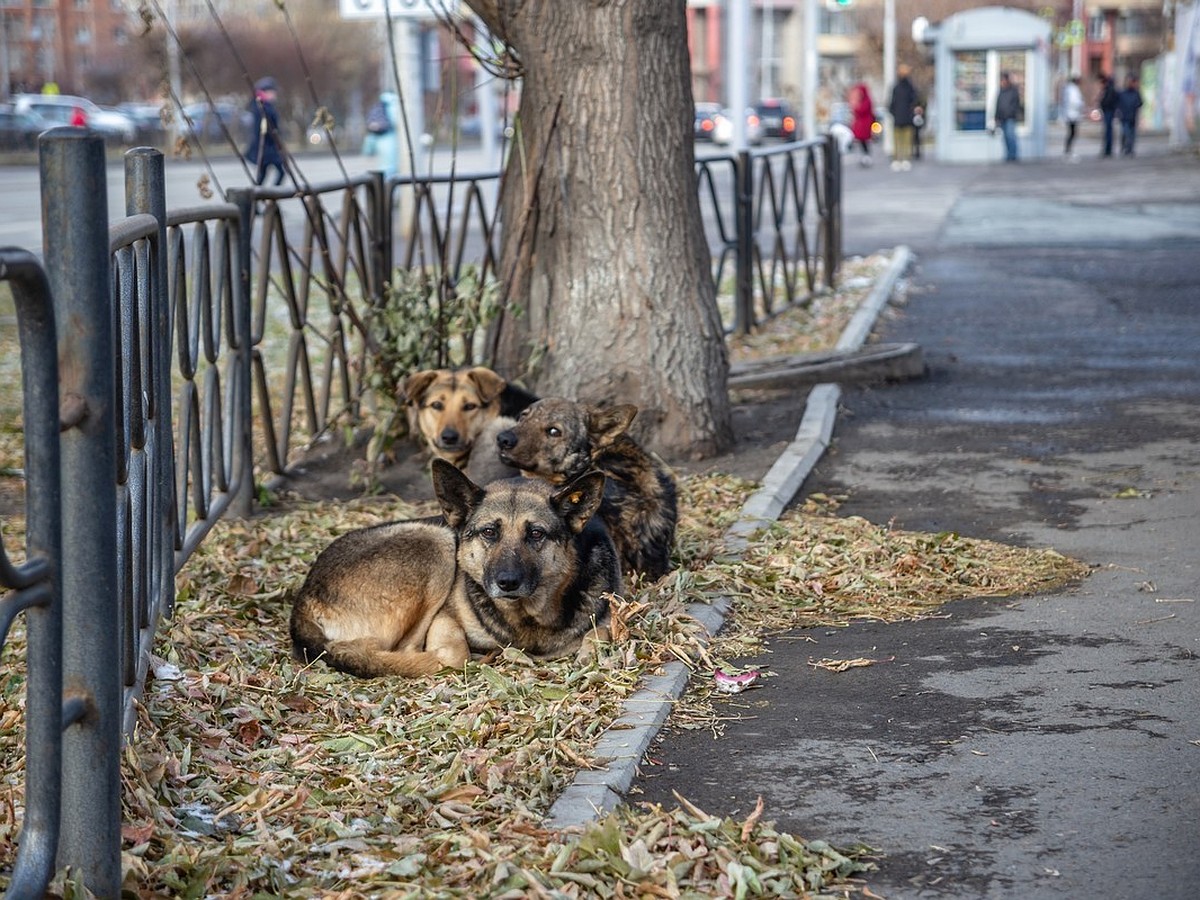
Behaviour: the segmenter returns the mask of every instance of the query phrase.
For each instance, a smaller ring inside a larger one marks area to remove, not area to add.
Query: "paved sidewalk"
[[[767,661],[775,673],[719,741],[706,733],[665,733],[632,783],[630,798],[671,802],[674,789],[711,813],[745,817],[761,793],[770,819],[805,837],[868,843],[884,855],[870,888],[885,897],[1090,898],[1192,898],[1200,885],[1200,608],[1200,168],[1196,157],[1148,151],[1135,159],[1030,162],[1015,166],[958,167],[924,163],[908,173],[848,171],[846,239],[851,253],[908,243],[916,256],[906,306],[882,317],[875,334],[884,341],[918,341],[932,370],[928,379],[885,387],[842,389],[830,445],[799,490],[849,494],[844,512],[914,530],[949,531],[1033,546],[1053,546],[1097,567],[1081,588],[1055,596],[955,603],[942,618],[895,626],[864,625],[775,642]],[[897,662],[832,675],[807,666],[808,657],[895,657]]]

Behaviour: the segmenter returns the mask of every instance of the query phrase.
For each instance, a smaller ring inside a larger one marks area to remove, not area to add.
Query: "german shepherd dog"
[[[424,370],[409,374],[401,387],[411,434],[420,438],[436,457],[446,459],[461,469],[466,467],[471,451],[482,432],[499,416],[514,416],[538,398],[507,381],[489,368],[478,366],[472,368]],[[489,441],[488,453],[495,453]]]
[[[592,468],[606,475],[606,486],[599,513],[608,528],[626,571],[657,579],[671,570],[670,558],[678,516],[676,481],[667,466],[639,445],[627,432],[638,408],[627,404],[601,408],[559,398],[546,398],[529,405],[511,428],[497,435],[500,461],[557,484],[570,481]]]
[[[594,471],[559,487],[535,479],[515,478],[480,488],[448,461],[432,460],[433,487],[445,519],[402,521],[352,531],[336,539],[318,556],[294,600],[290,626],[294,657],[306,663],[322,657],[333,668],[360,677],[429,675],[445,667],[460,668],[471,654],[513,646],[541,659],[594,653],[594,643],[609,638],[610,607],[607,595],[622,590],[620,564],[610,536],[595,514],[604,491],[604,475]]]

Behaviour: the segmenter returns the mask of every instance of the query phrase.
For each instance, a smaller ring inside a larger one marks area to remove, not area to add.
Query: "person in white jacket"
[[[1084,101],[1080,85],[1080,77],[1076,75],[1071,77],[1063,87],[1061,106],[1063,119],[1066,125],[1065,154],[1068,159],[1073,161],[1077,159],[1072,149],[1076,135],[1077,127],[1083,113]]]

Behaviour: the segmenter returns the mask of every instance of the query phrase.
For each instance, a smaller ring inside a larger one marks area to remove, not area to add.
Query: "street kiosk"
[[[993,119],[1001,72],[1009,73],[1022,95],[1025,115],[1018,122],[1017,133],[1020,159],[1045,156],[1047,122],[1051,88],[1048,59],[1051,45],[1051,27],[1049,21],[1022,10],[1000,7],[986,7],[960,12],[925,30],[924,41],[934,45],[935,89],[931,100],[937,157],[948,162],[998,161],[1004,158],[1003,141]]]

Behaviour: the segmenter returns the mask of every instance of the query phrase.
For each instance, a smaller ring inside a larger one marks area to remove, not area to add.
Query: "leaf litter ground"
[[[429,679],[362,681],[292,660],[288,640],[289,596],[328,541],[352,528],[430,512],[429,506],[382,498],[294,504],[251,520],[222,522],[180,574],[175,614],[162,628],[155,665],[122,766],[126,893],[137,897],[589,897],[838,896],[867,891],[858,877],[871,866],[865,855],[775,831],[762,807],[742,821],[712,817],[682,799],[676,807],[627,806],[585,828],[556,832],[540,824],[553,801],[579,770],[594,766],[592,748],[644,677],[677,658],[694,668],[693,685],[672,716],[683,724],[718,726],[709,675],[727,659],[755,654],[766,636],[798,628],[837,625],[861,618],[895,621],[928,615],[955,598],[1047,592],[1086,574],[1085,566],[1051,551],[1023,549],[953,535],[910,533],[836,515],[836,501],[814,497],[759,535],[738,559],[726,555],[721,538],[756,485],[711,472],[682,478],[677,571],[656,583],[636,585],[615,601],[614,641],[591,663],[535,661],[511,650]],[[0,813],[0,851],[10,860],[19,823],[23,721],[14,703],[22,692],[20,673],[0,669],[0,690],[12,701],[0,718],[0,750],[10,794]],[[709,644],[685,605],[732,597],[733,608],[721,635]],[[796,332],[827,326],[835,340],[845,316],[808,311]],[[765,339],[776,353],[805,348],[782,338]],[[856,303],[837,298],[851,314]]]

